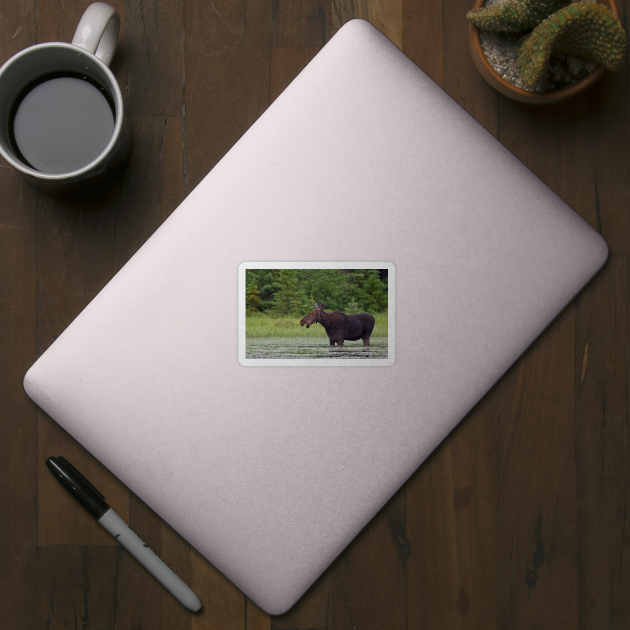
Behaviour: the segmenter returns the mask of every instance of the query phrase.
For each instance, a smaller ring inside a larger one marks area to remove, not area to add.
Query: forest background
[[[326,336],[322,326],[299,327],[299,319],[312,311],[316,302],[320,305],[324,302],[327,313],[338,310],[348,314],[364,312],[374,315],[376,320],[374,336],[387,337],[388,283],[388,269],[246,269],[246,333],[248,337],[287,336]]]

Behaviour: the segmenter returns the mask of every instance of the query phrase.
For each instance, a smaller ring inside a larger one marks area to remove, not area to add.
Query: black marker
[[[186,608],[194,612],[198,611],[202,606],[201,602],[197,596],[129,527],[119,515],[105,502],[104,497],[82,474],[63,457],[49,457],[46,464],[60,482],[85,509],[122,545]]]

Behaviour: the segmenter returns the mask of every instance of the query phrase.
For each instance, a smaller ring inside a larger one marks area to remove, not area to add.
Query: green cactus
[[[483,30],[512,33],[532,29],[559,8],[567,4],[568,0],[508,0],[501,3],[469,11],[466,16],[474,25]]]
[[[586,0],[568,5],[539,24],[525,40],[519,49],[517,60],[517,68],[523,79],[529,85],[534,85],[544,77],[551,56],[555,53],[562,53],[571,55],[600,64],[610,70],[616,69],[624,57],[627,40],[625,32],[614,14],[607,8],[595,2]]]

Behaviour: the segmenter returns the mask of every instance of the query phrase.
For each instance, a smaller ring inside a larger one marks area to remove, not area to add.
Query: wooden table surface
[[[515,103],[494,92],[478,74],[468,53],[466,12],[472,0],[213,0],[115,0],[122,19],[121,44],[113,65],[133,122],[134,146],[126,172],[104,193],[72,201],[55,200],[31,189],[6,162],[0,162],[0,624],[9,630],[123,629],[259,630],[280,629],[571,628],[630,628],[630,362],[630,71],[626,61],[618,74],[605,76],[591,91],[565,103],[540,107]],[[24,373],[207,173],[344,22],[357,15],[371,21],[608,240],[611,255],[603,270],[466,418],[289,613],[273,618],[262,612],[27,398],[21,386]],[[190,615],[58,487],[43,463],[52,454],[65,454],[104,492],[113,507],[197,591],[205,606],[200,614]],[[69,40],[87,3],[74,0],[0,0],[0,63],[29,44]],[[619,4],[622,23],[630,8],[630,0]]]

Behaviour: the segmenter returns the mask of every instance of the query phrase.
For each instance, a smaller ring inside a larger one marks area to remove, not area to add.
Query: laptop
[[[291,607],[447,435],[604,264],[609,252],[604,239],[367,21],[354,19],[343,27],[154,234],[28,371],[23,384],[30,397],[266,612],[278,615]],[[381,307],[350,302],[363,313],[361,337],[334,342],[323,322],[336,311],[333,293],[310,295],[295,318],[295,334],[319,333],[284,355],[248,335],[256,316],[254,280],[265,272],[288,283],[320,274],[380,282]],[[313,324],[298,326],[304,316]]]

